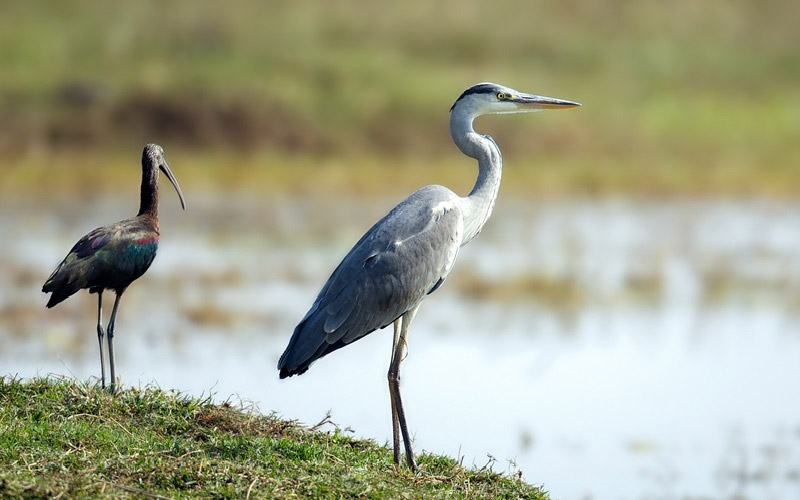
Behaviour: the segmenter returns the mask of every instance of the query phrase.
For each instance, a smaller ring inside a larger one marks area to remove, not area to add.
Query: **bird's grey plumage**
[[[378,329],[387,326],[418,303],[444,281],[451,269],[461,243],[463,231],[463,216],[452,191],[441,186],[426,186],[409,196],[369,230],[355,245],[332,274],[309,311],[297,327],[286,351],[279,364],[282,376],[304,372],[313,361]]]
[[[400,203],[366,232],[339,264],[323,287],[310,309],[297,326],[278,364],[281,378],[304,373],[314,361],[380,328],[395,323],[395,338],[389,377],[395,445],[395,462],[399,463],[398,446],[398,426],[402,429],[409,466],[415,468],[398,387],[400,356],[409,324],[422,300],[441,285],[450,273],[460,248],[479,233],[492,212],[500,185],[502,159],[500,151],[492,137],[474,132],[473,120],[482,114],[526,112],[547,108],[578,106],[577,103],[527,94],[493,83],[481,83],[468,88],[451,107],[450,128],[452,138],[461,151],[478,162],[478,178],[469,196],[461,197],[444,187],[432,185],[421,188]]]

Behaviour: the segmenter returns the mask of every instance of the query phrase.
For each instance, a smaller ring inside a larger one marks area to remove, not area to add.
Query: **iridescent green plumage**
[[[43,286],[43,292],[52,294],[46,307],[53,307],[81,289],[89,289],[90,293],[96,293],[105,289],[120,291],[144,274],[153,262],[157,251],[159,234],[158,229],[151,217],[139,216],[96,229],[79,240]]]

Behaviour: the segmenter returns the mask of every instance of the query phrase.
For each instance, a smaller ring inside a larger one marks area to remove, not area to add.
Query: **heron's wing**
[[[410,228],[412,233],[402,238],[377,238],[367,254],[355,259],[328,292],[323,303],[326,319],[323,325],[327,343],[332,344],[341,340],[344,344],[350,343],[378,328],[386,326],[417,304],[428,294],[434,291],[448,276],[457,255],[463,230],[461,214],[454,205],[437,207],[429,212],[427,223],[422,227]]]
[[[407,199],[369,230],[345,257],[324,286],[313,305],[295,330],[291,340],[279,363],[282,376],[304,372],[311,362],[372,332],[389,324],[421,301],[425,295],[435,290],[446,278],[456,258],[463,232],[463,216],[454,195],[448,191],[449,196],[435,190],[428,192],[424,188]]]

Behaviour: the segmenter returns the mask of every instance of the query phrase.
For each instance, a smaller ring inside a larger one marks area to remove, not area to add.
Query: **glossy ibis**
[[[478,161],[478,177],[470,194],[462,198],[444,186],[432,185],[421,188],[404,200],[366,232],[335,269],[308,312],[295,329],[287,347],[278,364],[281,378],[304,373],[314,361],[394,322],[393,344],[388,379],[393,427],[394,463],[400,465],[399,430],[403,437],[407,462],[412,471],[416,469],[399,389],[399,370],[404,354],[408,330],[422,300],[442,284],[454,265],[459,249],[479,233],[491,214],[498,192],[501,176],[501,152],[492,137],[475,132],[472,121],[480,115],[530,112],[545,109],[562,109],[578,106],[575,102],[522,93],[494,83],[480,83],[469,88],[455,101],[450,114],[450,135],[461,152]]]
[[[156,255],[159,237],[158,212],[158,185],[159,169],[163,171],[177,191],[183,210],[185,206],[182,192],[164,157],[164,152],[161,146],[154,144],[147,144],[142,153],[142,179],[139,211],[136,216],[93,230],[78,241],[48,279],[41,290],[45,293],[52,293],[47,304],[48,309],[53,307],[81,289],[88,289],[90,293],[98,293],[97,333],[100,350],[101,374],[101,384],[105,389],[105,371],[103,351],[102,296],[104,289],[114,290],[116,296],[106,333],[110,373],[110,391],[114,392],[116,383],[113,341],[115,322],[121,296],[130,284],[148,270]]]

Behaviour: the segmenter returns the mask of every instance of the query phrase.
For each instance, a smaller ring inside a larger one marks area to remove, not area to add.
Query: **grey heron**
[[[478,177],[470,193],[465,198],[438,184],[422,187],[401,202],[364,234],[329,277],[310,309],[299,323],[278,363],[280,379],[304,373],[314,361],[379,329],[394,323],[394,332],[388,379],[393,428],[394,464],[400,466],[399,432],[403,438],[407,463],[413,471],[417,471],[399,388],[399,373],[409,328],[423,299],[440,287],[452,269],[460,248],[478,235],[491,214],[497,197],[501,178],[501,152],[492,137],[477,133],[473,128],[473,120],[480,115],[516,113],[581,106],[576,102],[524,93],[493,83],[480,83],[467,88],[450,108],[450,135],[461,152],[478,161]]]

